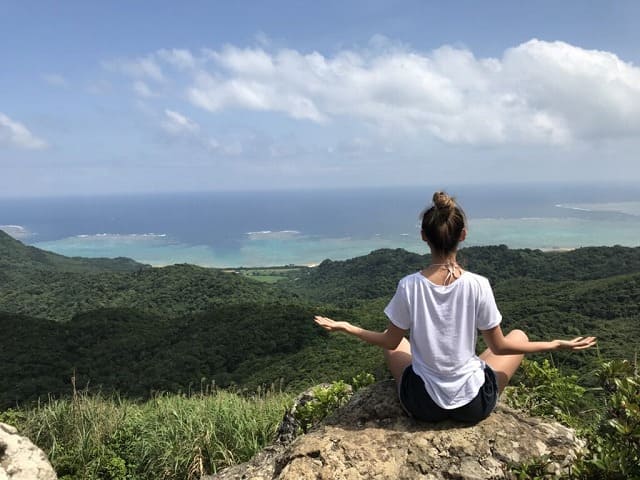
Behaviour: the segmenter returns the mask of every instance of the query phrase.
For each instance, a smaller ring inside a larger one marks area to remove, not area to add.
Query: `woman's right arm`
[[[541,352],[564,349],[567,350],[582,350],[595,345],[596,341],[595,337],[577,337],[571,340],[534,341],[529,341],[526,337],[526,335],[510,337],[505,337],[499,325],[488,330],[481,331],[484,339],[487,345],[492,352],[497,355],[523,354]]]
[[[314,319],[316,323],[326,330],[332,332],[337,331],[341,331],[354,336],[366,342],[383,348],[389,350],[395,350],[407,332],[401,329],[390,322],[387,329],[382,332],[377,332],[364,329],[344,321],[336,321],[326,317],[319,316],[315,316]]]

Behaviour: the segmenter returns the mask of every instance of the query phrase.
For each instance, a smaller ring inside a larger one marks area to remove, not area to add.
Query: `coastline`
[[[323,261],[317,261],[289,263],[258,264],[252,265],[245,263],[238,265],[214,265],[184,261],[172,262],[169,259],[161,262],[152,262],[145,260],[130,257],[126,257],[137,262],[149,265],[153,268],[164,268],[179,265],[190,265],[202,268],[220,270],[238,273],[243,271],[252,270],[260,271],[293,269],[302,268],[317,268]],[[583,246],[577,247],[545,247],[541,248],[519,247],[506,247],[510,250],[538,250],[544,253],[566,253],[587,247]],[[357,255],[341,258],[332,258],[328,257],[323,260],[328,260],[337,262],[350,260],[359,257],[368,255],[376,250],[372,250]],[[412,253],[423,255],[429,253],[425,251],[419,251],[409,250],[402,247],[388,247],[389,249],[400,248]],[[498,245],[473,245],[473,247],[489,247]],[[600,245],[595,247],[613,248],[613,245]],[[87,257],[90,258],[117,258],[115,257]],[[629,248],[635,248],[630,245]]]
[[[429,253],[426,245],[413,233],[377,233],[371,236],[333,236],[307,235],[291,230],[284,233],[260,232],[233,238],[231,244],[225,247],[208,244],[189,244],[168,234],[84,234],[48,241],[38,241],[38,234],[23,236],[26,227],[13,226],[7,233],[21,242],[43,250],[70,257],[103,258],[125,257],[158,268],[184,263],[209,268],[272,268],[290,265],[313,267],[327,259],[341,261],[358,257],[380,249],[402,249],[419,254]],[[528,249],[546,252],[568,252],[582,247],[618,245],[632,247],[640,245],[640,222],[622,222],[545,219],[533,221],[529,219],[480,219],[470,222],[469,235],[460,248],[494,245],[506,245],[511,249]]]
[[[182,264],[189,264],[205,268],[228,269],[250,268],[255,269],[280,268],[290,266],[314,268],[325,260],[342,261],[366,255],[375,250],[399,248],[422,255],[428,253],[424,243],[408,235],[382,236],[378,235],[366,239],[308,237],[296,235],[295,238],[260,241],[253,239],[244,241],[236,251],[220,252],[210,246],[179,243],[164,235],[99,235],[91,237],[80,236],[49,242],[30,242],[9,230],[9,235],[24,243],[43,250],[70,257],[101,258],[111,258],[124,257],[159,268]],[[495,237],[495,242],[466,241],[460,249],[493,245],[506,245],[510,249],[528,249],[559,253],[572,251],[583,247],[620,245],[631,247],[640,245],[639,241],[579,242],[570,245],[567,239],[553,237],[537,246],[531,244],[532,239],[522,236],[516,237],[511,233],[511,239],[515,239],[515,245],[504,235]],[[522,237],[529,241],[523,245]],[[473,233],[481,233],[476,229]]]
[[[337,262],[350,260],[358,257],[365,256],[378,249],[373,249],[356,255],[338,258],[327,257],[320,261],[307,261],[266,264],[253,264],[244,263],[237,265],[225,265],[221,266],[208,264],[203,264],[188,262],[170,262],[154,263],[141,261],[134,258],[133,260],[149,264],[154,268],[161,268],[183,264],[187,264],[200,267],[230,271],[255,270],[285,269],[292,268],[317,268],[323,261],[328,260]],[[595,247],[600,248],[612,248],[620,244],[614,245],[585,245],[570,247],[518,247],[506,246],[510,250],[538,250],[544,253],[566,253],[585,248]],[[382,247],[379,249],[395,249],[400,248],[412,253],[423,255],[427,254],[426,247],[421,250],[404,248],[403,246],[392,246],[388,247]],[[500,244],[486,245],[479,245],[476,244],[463,247],[460,250],[471,247],[495,247]],[[630,248],[640,248],[640,242],[636,245],[621,245]]]
[[[203,193],[195,194],[42,199],[30,201],[16,200],[0,202],[0,222],[14,238],[38,248],[71,257],[104,258],[125,257],[158,267],[187,263],[208,268],[264,268],[287,265],[314,266],[327,259],[340,261],[365,255],[374,250],[400,248],[423,255],[428,251],[419,234],[419,210],[425,201],[425,189],[417,187],[334,191],[329,196],[323,191],[288,192]],[[468,211],[468,236],[460,248],[490,245],[505,245],[513,249],[530,249],[548,252],[564,252],[587,246],[638,246],[640,237],[640,201],[636,187],[596,190],[582,186],[533,184],[525,188],[508,185],[487,189],[487,185],[450,187]]]
[[[561,252],[568,252],[576,250],[583,247],[549,247],[547,248],[542,248],[536,249],[546,253],[555,252],[563,253]]]

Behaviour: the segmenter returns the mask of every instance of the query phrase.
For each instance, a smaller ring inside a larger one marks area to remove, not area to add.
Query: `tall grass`
[[[144,403],[97,395],[78,394],[68,400],[52,400],[35,408],[3,413],[0,417],[12,422],[47,453],[61,480],[196,479],[206,473],[212,473],[226,466],[247,460],[273,440],[278,424],[291,401],[291,395],[274,391],[261,392],[250,397],[226,391],[191,396],[177,395],[160,395]]]

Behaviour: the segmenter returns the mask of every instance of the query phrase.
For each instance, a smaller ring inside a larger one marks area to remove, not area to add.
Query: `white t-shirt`
[[[436,285],[419,272],[407,276],[400,280],[395,294],[384,311],[392,323],[401,329],[410,330],[413,369],[423,380],[427,391],[435,403],[448,410],[465,405],[475,398],[484,382],[484,363],[475,353],[477,330],[488,330],[500,324],[502,317],[497,307],[490,284],[485,277],[466,271],[450,285]]]

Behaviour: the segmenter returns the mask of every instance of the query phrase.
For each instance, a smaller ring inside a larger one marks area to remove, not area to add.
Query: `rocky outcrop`
[[[6,424],[0,423],[0,480],[55,480],[57,477],[45,454],[27,438],[20,436],[15,428]]]
[[[572,462],[583,446],[572,430],[554,422],[530,417],[500,404],[488,419],[472,426],[449,422],[434,424],[416,422],[405,415],[398,402],[393,381],[378,383],[355,394],[349,403],[306,434],[299,437],[289,444],[276,444],[264,450],[248,463],[229,468],[209,478],[214,479],[290,480],[311,479],[341,480],[380,479],[487,479],[510,478],[510,466],[544,460],[549,475],[567,473]]]

